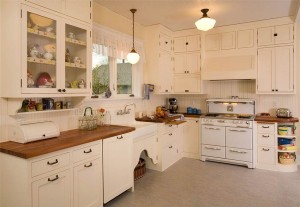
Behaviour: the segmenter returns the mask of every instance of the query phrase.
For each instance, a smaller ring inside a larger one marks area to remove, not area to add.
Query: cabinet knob
[[[165,43],[166,44],[168,44],[167,40]]]
[[[172,133],[169,133],[169,136],[172,136]]]
[[[186,72],[189,73],[189,71]]]
[[[171,146],[169,146],[169,148],[174,148]]]
[[[122,134],[119,138],[119,136],[117,136],[117,139],[123,139],[123,138]]]
[[[186,46],[187,45],[190,43],[186,42]]]
[[[63,90],[59,89],[58,88],[58,92],[61,92]]]
[[[189,92],[189,90],[185,90],[185,92]]]
[[[198,121],[197,119],[196,123],[200,122]]]
[[[62,92],[66,92],[66,89],[62,89]]]
[[[165,92],[168,92],[168,90],[165,90]]]
[[[272,91],[275,91],[273,88]]]
[[[277,91],[278,91],[278,89],[274,90]]]
[[[278,34],[276,33],[274,33],[274,36],[278,36]]]

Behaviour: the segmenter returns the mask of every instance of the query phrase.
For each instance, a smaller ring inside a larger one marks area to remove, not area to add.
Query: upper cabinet
[[[90,0],[39,0],[23,0],[26,2],[32,3],[37,5],[63,14],[80,20],[86,22],[91,23],[92,21],[91,11],[92,7],[92,1]]]
[[[10,16],[1,23],[7,28],[7,32],[2,32],[2,40],[4,43],[1,49],[9,54],[1,64],[2,68],[14,68],[14,70],[2,70],[2,88],[4,97],[14,97],[73,96],[85,96],[90,94],[91,88],[91,80],[90,76],[91,62],[91,25],[76,19],[62,16],[57,14],[51,10],[41,9],[37,6],[20,5],[18,2],[11,4],[5,1],[1,11]],[[59,1],[53,1],[53,7],[57,6]],[[19,12],[18,5],[21,6],[21,17]],[[38,1],[32,0],[32,3],[36,2],[41,3]],[[15,35],[8,35],[12,33],[13,31]],[[46,1],[42,1],[47,5]]]
[[[258,46],[266,46],[271,45],[284,44],[293,43],[294,39],[294,31],[293,24],[284,24],[286,25],[281,25],[268,27],[258,28]]]
[[[159,36],[159,48],[162,50],[164,50],[170,53],[172,52],[173,48],[172,42],[172,38],[169,36],[163,33],[160,33]]]
[[[176,37],[174,39],[174,52],[176,53],[181,52],[185,52],[200,51],[200,35],[190,35],[192,36]]]
[[[222,50],[235,49],[236,47],[236,32],[226,32],[221,34],[221,48]]]
[[[238,49],[245,48],[250,48],[254,47],[254,30],[252,29],[248,29],[244,30],[241,30],[237,31],[237,47]]]

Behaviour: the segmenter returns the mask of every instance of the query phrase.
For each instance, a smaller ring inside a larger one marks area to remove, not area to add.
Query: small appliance
[[[176,98],[169,98],[169,107],[168,107],[171,114],[176,114],[178,109],[177,100]]]
[[[289,109],[285,108],[278,108],[276,112],[276,115],[277,117],[286,118],[292,117],[292,113]]]

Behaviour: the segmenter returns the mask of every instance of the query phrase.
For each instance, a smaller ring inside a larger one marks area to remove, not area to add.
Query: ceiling
[[[201,9],[206,8],[210,9],[207,15],[217,20],[216,26],[222,26],[255,21],[288,16],[296,16],[299,8],[299,0],[94,0],[94,1],[111,10],[129,19],[132,19],[132,15],[129,10],[133,8],[137,8],[137,12],[135,15],[135,21],[142,25],[147,26],[157,24],[159,23],[174,31],[195,28],[194,22],[202,16]]]

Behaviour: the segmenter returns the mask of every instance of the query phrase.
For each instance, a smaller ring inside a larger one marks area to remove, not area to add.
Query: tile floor
[[[211,162],[202,162],[198,160],[183,158],[165,171],[163,172],[148,170],[145,176],[139,180],[135,182],[135,192],[128,191],[122,194],[105,205],[105,207],[200,207],[300,207],[300,171],[293,173],[288,173],[274,172],[265,170],[251,169],[244,167]]]

